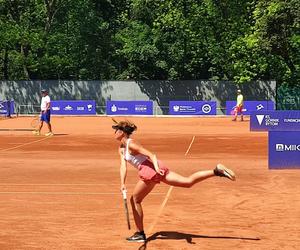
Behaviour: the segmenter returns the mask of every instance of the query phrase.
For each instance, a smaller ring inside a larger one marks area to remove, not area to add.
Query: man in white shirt
[[[237,101],[236,106],[234,112],[234,116],[233,121],[236,121],[237,119],[238,114],[240,114],[241,118],[241,121],[243,121],[243,115],[244,99],[240,89],[238,89],[237,92]]]
[[[43,126],[44,121],[47,124],[49,132],[44,135],[48,136],[52,136],[53,135],[50,120],[51,115],[50,110],[51,110],[50,106],[51,104],[51,100],[48,94],[48,91],[44,89],[41,92],[42,96],[41,103],[41,107],[40,124],[38,130],[33,132],[36,135],[40,135],[40,132]]]

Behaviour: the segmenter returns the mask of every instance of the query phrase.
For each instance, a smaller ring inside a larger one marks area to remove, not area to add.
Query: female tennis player
[[[119,152],[121,163],[120,167],[121,191],[126,191],[125,180],[126,182],[127,162],[137,169],[140,179],[136,185],[130,199],[135,223],[136,225],[137,231],[133,236],[127,238],[127,241],[134,242],[146,242],[146,236],[144,232],[143,219],[142,201],[160,181],[172,186],[190,188],[195,184],[208,178],[216,176],[225,177],[233,181],[235,180],[235,173],[221,164],[218,164],[213,170],[199,171],[187,177],[182,176],[168,169],[162,161],[158,160],[155,154],[146,149],[136,141],[130,138],[130,135],[137,129],[136,125],[128,121],[123,121],[117,122],[113,120],[116,124],[111,127],[115,130],[115,139],[120,141]]]

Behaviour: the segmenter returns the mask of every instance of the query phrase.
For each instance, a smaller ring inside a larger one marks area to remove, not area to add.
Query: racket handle
[[[122,195],[124,200],[128,199],[127,198],[127,191],[126,190],[122,190]]]

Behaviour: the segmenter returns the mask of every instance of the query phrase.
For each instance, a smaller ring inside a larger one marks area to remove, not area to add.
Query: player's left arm
[[[163,176],[164,172],[164,171],[159,168],[159,166],[157,158],[155,154],[150,151],[146,149],[140,144],[134,141],[131,141],[130,145],[129,143],[129,148],[133,151],[144,155],[148,157],[152,162],[154,166],[156,172]]]

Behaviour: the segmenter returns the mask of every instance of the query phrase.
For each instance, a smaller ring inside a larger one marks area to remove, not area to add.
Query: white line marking
[[[155,219],[150,226],[147,231],[148,234],[151,234],[159,219],[159,218],[163,211],[164,207],[165,207],[168,200],[170,196],[173,189],[173,186],[170,186],[170,187],[162,204],[161,205],[159,210],[155,218]],[[187,155],[194,141],[195,137],[194,135],[192,139],[192,140],[185,154],[185,156]]]
[[[43,184],[38,183],[34,184],[30,184],[24,183],[25,184],[8,183],[0,183],[0,186],[110,186],[114,185],[114,186],[118,185],[119,186],[120,184],[103,183],[97,184],[76,184],[78,183],[72,184],[61,184],[63,183],[55,184],[47,184],[43,183]],[[131,185],[137,185],[135,184],[126,184],[126,186]]]
[[[24,191],[26,192],[0,192],[0,195],[13,194],[18,195],[18,194],[39,195],[118,195],[121,193],[117,192],[115,193],[109,192],[105,193],[107,192],[28,192]],[[163,195],[165,194],[159,193],[150,193],[153,195]]]
[[[148,234],[151,234],[153,229],[157,223],[162,212],[168,200],[173,189],[173,186],[171,186],[168,191],[164,200],[157,214],[157,215],[147,231]]]
[[[195,137],[194,135],[192,139],[192,140],[186,152],[185,151],[185,156],[188,154],[191,147],[194,141]]]
[[[11,150],[19,148],[25,146],[29,145],[45,140],[50,138],[51,137],[46,137],[44,138],[30,142],[19,145],[14,147],[3,149],[0,150],[0,152],[10,151]]]

